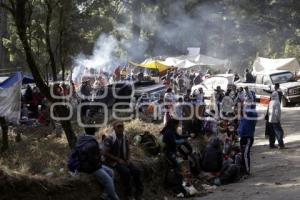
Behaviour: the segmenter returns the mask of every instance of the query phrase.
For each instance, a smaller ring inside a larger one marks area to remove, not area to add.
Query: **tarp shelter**
[[[218,69],[224,69],[224,67],[227,63],[227,60],[223,60],[200,54],[198,55],[186,55],[175,57],[169,57],[165,59],[166,60],[161,63],[168,65],[173,64],[171,65],[179,68],[183,68],[185,69],[190,68],[196,66],[207,66],[211,68]]]
[[[292,72],[298,72],[300,69],[299,63],[298,62],[296,58],[275,59],[271,59],[259,57],[254,61],[253,66],[253,74],[255,74],[258,72],[266,71],[279,70],[288,70]]]
[[[29,84],[34,83],[34,79],[32,75],[30,74],[23,74],[22,84]]]
[[[166,70],[170,68],[170,66],[163,64],[162,61],[150,59],[146,59],[145,61],[139,64],[134,62],[128,62],[131,64],[135,66],[151,69],[156,69],[160,72],[166,71]]]
[[[15,122],[19,122],[20,117],[21,105],[21,90],[23,77],[21,72],[17,72],[1,83],[0,84],[0,116],[4,117],[9,121]]]

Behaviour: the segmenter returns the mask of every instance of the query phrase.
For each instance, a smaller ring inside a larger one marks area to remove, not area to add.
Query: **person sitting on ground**
[[[68,165],[70,171],[75,172],[81,172],[91,174],[93,174],[104,188],[105,194],[109,200],[120,200],[115,190],[113,178],[114,174],[113,175],[113,170],[106,166],[101,163],[101,156],[100,152],[99,145],[95,137],[96,128],[85,128],[85,135],[81,136],[78,140],[74,149],[70,157]]]
[[[203,171],[212,173],[214,175],[219,176],[222,168],[223,160],[223,154],[221,146],[221,142],[219,138],[215,137],[213,137],[209,142],[205,148],[202,153],[202,167]]]
[[[44,126],[48,126],[50,123],[50,115],[49,108],[45,106],[42,106],[41,109],[40,116],[39,114],[38,121],[39,123]]]
[[[32,98],[31,109],[32,113],[30,114],[34,115],[31,117],[37,119],[38,117],[39,112],[38,107],[38,106],[42,104],[43,97],[40,92],[38,88],[39,87],[34,87],[33,89]]]
[[[30,103],[32,100],[32,90],[30,86],[31,85],[27,85],[27,87],[24,95],[24,99],[25,103]]]
[[[121,121],[114,121],[113,126],[114,132],[104,139],[103,144],[104,142],[104,155],[109,165],[113,167],[120,175],[124,188],[124,194],[126,198],[130,198],[132,195],[132,189],[135,185],[135,193],[134,195],[135,199],[140,199],[143,193],[143,184],[141,180],[140,174],[140,170],[130,161],[130,157],[129,140],[127,136],[124,131],[124,123]]]
[[[21,108],[21,120],[28,120],[29,116],[28,118],[29,114],[29,111],[27,105],[24,103],[22,103]]]

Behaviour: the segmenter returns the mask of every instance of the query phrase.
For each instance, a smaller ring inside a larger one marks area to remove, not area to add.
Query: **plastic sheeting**
[[[227,60],[223,60],[219,59],[204,55],[199,55],[187,55],[175,57],[169,57],[165,59],[162,63],[166,65],[173,66],[180,68],[184,68],[185,69],[190,68],[196,66],[208,66],[211,68],[219,69],[223,69],[226,64],[227,64]]]
[[[0,84],[0,116],[4,117],[9,121],[18,123],[20,118],[21,104],[21,94],[22,78],[23,80],[21,72],[17,72],[17,73],[13,75]]]
[[[167,65],[162,62],[162,61],[150,59],[146,59],[145,61],[139,64],[138,63],[130,62],[129,63],[136,66],[152,69],[156,69],[160,72],[165,71],[171,67]]]
[[[298,62],[296,58],[275,59],[271,59],[259,57],[254,61],[253,66],[253,74],[255,74],[258,72],[266,71],[279,70],[288,70],[292,72],[298,72],[300,69],[299,63]]]
[[[151,59],[147,59],[143,62],[139,64],[138,63],[130,62],[129,63],[134,65],[136,66],[148,68],[153,69],[158,69],[160,72],[168,69],[171,67],[175,67],[179,68],[186,69],[197,66],[207,66],[214,69],[220,70],[224,69],[224,65],[228,64],[227,60],[223,60],[204,55],[185,55],[174,57],[168,57],[163,60]]]

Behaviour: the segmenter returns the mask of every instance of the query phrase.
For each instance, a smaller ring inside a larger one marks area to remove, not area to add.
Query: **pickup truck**
[[[282,107],[285,107],[291,104],[295,104],[300,103],[300,82],[295,81],[295,77],[293,73],[289,71],[285,70],[277,70],[273,71],[268,71],[260,72],[256,74],[256,82],[254,83],[240,83],[236,84],[238,88],[239,87],[243,87],[248,86],[248,88],[255,92],[258,100],[262,97],[266,98],[270,98],[271,93],[274,91],[274,87],[276,83],[280,83],[280,88],[283,93],[283,96],[281,101]]]

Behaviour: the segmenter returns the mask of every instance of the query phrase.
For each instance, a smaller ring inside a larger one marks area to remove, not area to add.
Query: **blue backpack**
[[[98,169],[101,165],[101,157],[99,149],[99,145],[96,139],[93,137],[86,135],[79,138],[74,149],[73,150],[69,158],[68,165],[68,169],[72,172],[77,172],[92,173]]]

